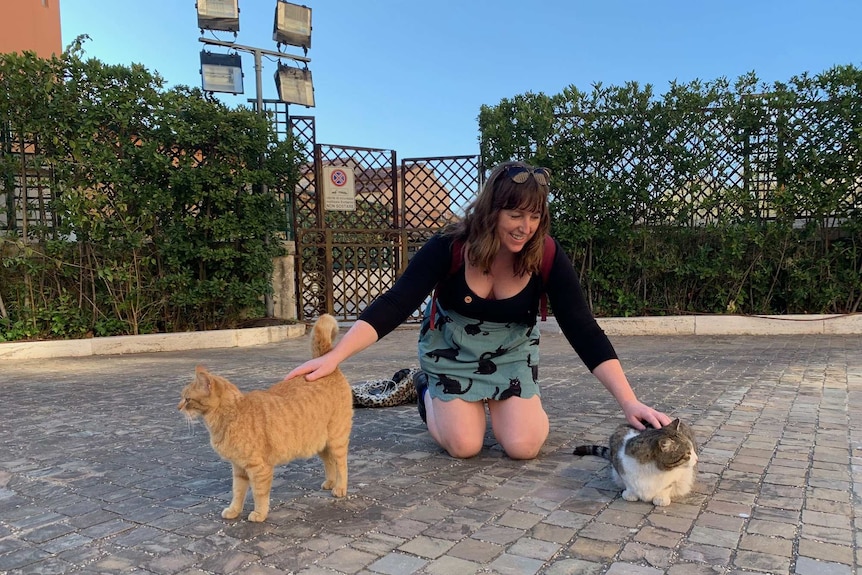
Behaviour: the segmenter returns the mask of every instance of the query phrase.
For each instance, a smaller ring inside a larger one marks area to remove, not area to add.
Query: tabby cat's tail
[[[333,343],[337,336],[339,327],[335,318],[329,314],[322,314],[317,320],[312,328],[311,349],[313,358],[319,357],[332,349]]]
[[[591,455],[605,458],[606,459],[610,459],[610,448],[605,446],[597,445],[580,445],[575,448],[573,452],[574,455],[582,456]]]

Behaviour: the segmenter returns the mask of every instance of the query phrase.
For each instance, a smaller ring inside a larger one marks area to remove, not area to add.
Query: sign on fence
[[[323,166],[323,188],[324,210],[349,211],[355,211],[356,207],[354,175],[352,169],[341,167]]]

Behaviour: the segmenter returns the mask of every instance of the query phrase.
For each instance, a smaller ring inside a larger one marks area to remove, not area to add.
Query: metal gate
[[[463,156],[404,159],[398,167],[395,151],[390,150],[318,144],[314,141],[313,128],[302,140],[310,154],[292,198],[292,214],[296,246],[298,319],[309,320],[326,311],[343,320],[355,320],[371,301],[392,286],[412,255],[431,235],[462,214],[467,204],[477,193],[481,177],[478,156]],[[322,174],[326,166],[340,167],[353,173],[355,209],[328,210],[323,197]],[[418,308],[409,319],[418,320],[422,317]],[[292,124],[295,136],[304,125]]]

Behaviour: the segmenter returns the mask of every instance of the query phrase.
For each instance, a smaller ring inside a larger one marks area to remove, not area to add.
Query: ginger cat
[[[347,458],[353,411],[352,389],[340,370],[311,383],[301,376],[282,381],[265,390],[256,390],[244,394],[232,383],[197,366],[194,380],[183,389],[178,407],[190,420],[201,417],[209,431],[212,448],[224,459],[231,462],[233,469],[232,502],[222,512],[222,517],[234,520],[242,511],[250,483],[255,507],[247,519],[254,522],[264,521],[268,515],[274,467],[299,458],[309,458],[317,453],[323,461],[326,476],[321,489],[330,489],[334,497],[344,497],[347,491]],[[324,313],[313,326],[311,341],[312,356],[317,357],[330,350],[338,332],[338,325],[334,317]]]

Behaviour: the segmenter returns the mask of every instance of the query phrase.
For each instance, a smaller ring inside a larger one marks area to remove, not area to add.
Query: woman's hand
[[[646,428],[646,424],[656,428],[664,427],[672,421],[670,417],[638,401],[632,401],[626,403],[621,406],[626,417],[627,422],[638,430],[642,430]]]
[[[338,366],[338,361],[333,358],[330,352],[321,356],[308,361],[294,369],[287,375],[285,379],[290,379],[294,377],[305,375],[306,381],[313,381],[333,373]]]

